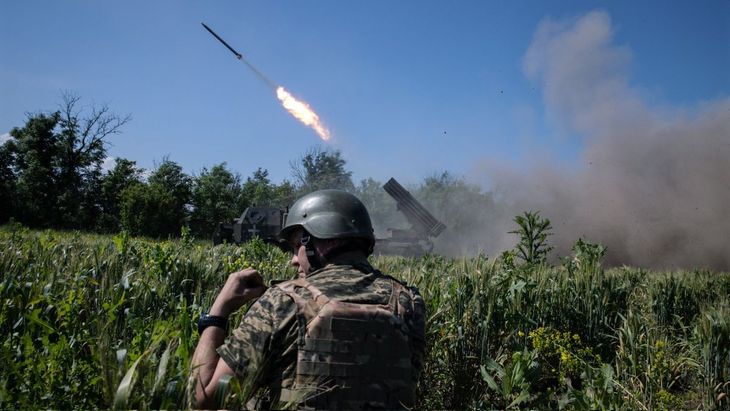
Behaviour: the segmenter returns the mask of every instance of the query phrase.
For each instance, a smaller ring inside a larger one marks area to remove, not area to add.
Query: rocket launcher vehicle
[[[382,254],[389,254],[409,256],[415,256],[431,252],[433,248],[432,239],[438,237],[446,227],[443,223],[438,220],[426,209],[401,185],[393,177],[382,187],[397,203],[397,210],[404,214],[412,227],[405,229],[389,229],[391,236],[387,238],[376,239],[375,252]]]
[[[433,239],[439,236],[446,226],[438,220],[427,210],[402,186],[392,177],[382,188],[397,202],[397,210],[404,214],[411,226],[406,229],[389,228],[390,237],[376,239],[375,252],[379,254],[410,256],[418,256],[433,251]],[[283,208],[264,206],[252,206],[243,211],[240,217],[229,223],[220,222],[213,236],[213,244],[230,243],[238,244],[245,243],[256,237],[274,245],[281,246],[278,235],[286,220],[287,208]]]

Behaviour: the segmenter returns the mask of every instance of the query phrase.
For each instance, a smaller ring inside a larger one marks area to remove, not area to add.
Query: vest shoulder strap
[[[324,305],[329,302],[329,298],[323,293],[304,278],[300,278],[276,285],[279,288],[294,301],[300,314],[304,315],[308,323],[314,318]],[[302,288],[307,290],[312,296],[311,300],[299,294],[296,290],[298,288]]]

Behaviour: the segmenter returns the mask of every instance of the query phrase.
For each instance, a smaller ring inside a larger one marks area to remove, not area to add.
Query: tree
[[[182,227],[186,225],[188,213],[188,205],[190,204],[192,191],[192,178],[183,172],[181,166],[166,158],[150,176],[148,181],[149,185],[156,197],[166,204],[167,208],[166,213],[161,210],[160,217],[160,233],[157,235],[167,236],[179,234]]]
[[[177,205],[182,208],[189,203],[191,194],[192,182],[192,178],[183,172],[182,167],[175,162],[165,158],[162,163],[152,172],[148,180],[150,185],[156,185],[162,188],[171,195]]]
[[[507,227],[500,224],[509,214],[495,202],[491,193],[481,191],[480,187],[467,183],[462,177],[457,177],[447,172],[443,172],[426,178],[413,194],[438,220],[445,224],[447,228],[434,242],[436,250],[441,253],[452,255],[462,255],[480,252],[485,249],[497,249],[499,239]]]
[[[212,167],[209,172],[205,167],[199,176],[194,180],[192,194],[192,208],[190,224],[192,232],[197,236],[209,237],[216,228],[219,222],[227,222],[241,214],[242,210],[240,206],[242,189],[241,190],[240,176],[227,170],[225,162]]]
[[[121,192],[121,205],[120,216],[122,228],[132,234],[159,238],[165,236],[171,236],[179,234],[180,228],[174,218],[174,201],[172,196],[158,185],[145,184],[140,182],[132,184]]]
[[[293,184],[287,180],[285,180],[280,184],[274,186],[273,196],[271,203],[273,205],[277,205],[280,207],[293,204],[297,197],[296,194],[296,190]]]
[[[187,225],[188,209],[190,205],[192,181],[191,177],[184,173],[180,165],[166,158],[151,174],[147,183],[140,183],[132,184],[124,190],[121,196],[121,224],[123,228],[133,234],[154,237],[167,237],[179,235],[183,226]]]
[[[16,141],[8,147],[10,151],[8,157],[13,163],[11,167],[17,177],[16,217],[23,223],[33,226],[47,227],[59,224],[60,214],[55,206],[58,198],[57,172],[55,167],[58,150],[58,135],[54,132],[60,120],[60,114],[56,112],[48,115],[42,113],[29,116],[23,128],[13,128],[10,132],[11,137]]]
[[[294,178],[299,193],[302,194],[322,189],[337,189],[354,192],[354,185],[351,178],[352,172],[346,171],[345,167],[346,161],[343,159],[339,150],[323,150],[320,148],[315,148],[306,153],[299,161],[290,163],[292,175]]]
[[[242,185],[241,209],[253,205],[265,205],[269,206],[282,207],[289,204],[294,200],[295,194],[295,190],[292,184],[285,179],[280,185],[273,184],[270,180],[268,171],[266,169],[258,168],[251,177],[247,177],[246,182]]]
[[[355,193],[359,199],[363,202],[368,210],[377,235],[383,237],[387,236],[387,229],[403,227],[407,226],[407,221],[405,217],[397,211],[397,202],[389,196],[383,188],[383,183],[371,178],[368,178],[361,181],[356,188]]]
[[[22,128],[14,128],[10,133],[15,141],[5,159],[10,159],[13,163],[5,168],[12,171],[17,180],[16,214],[22,222],[34,226],[48,226],[68,228],[92,228],[100,212],[98,201],[101,173],[101,165],[106,155],[107,140],[111,135],[119,133],[122,126],[130,120],[130,116],[120,117],[110,112],[108,106],[79,108],[80,97],[64,92],[59,109],[52,113],[41,113],[30,115]]]
[[[269,205],[273,199],[274,186],[271,182],[268,176],[268,170],[259,168],[251,176],[246,178],[246,180],[242,187],[241,206],[244,208],[253,205]]]
[[[98,203],[101,175],[101,166],[106,156],[107,139],[112,135],[119,133],[123,125],[130,121],[130,115],[121,117],[111,113],[108,105],[92,106],[85,114],[79,106],[80,96],[64,92],[60,107],[57,168],[58,172],[57,181],[59,188],[58,206],[63,217],[63,225],[75,228],[92,228],[101,211]]]
[[[142,169],[137,168],[135,161],[122,158],[117,158],[113,169],[108,171],[103,177],[100,186],[100,197],[99,201],[102,213],[99,221],[98,228],[103,231],[110,232],[114,232],[121,229],[121,209],[122,193],[129,187],[134,184],[141,182]]]
[[[10,140],[0,145],[0,206],[0,224],[5,222],[15,215],[17,196],[17,178],[14,171],[15,158],[15,144],[14,140]]]

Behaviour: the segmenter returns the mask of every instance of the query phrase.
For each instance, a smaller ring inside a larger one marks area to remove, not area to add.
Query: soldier
[[[373,252],[374,236],[370,218],[364,205],[353,195],[337,190],[321,190],[302,197],[291,208],[280,236],[289,246],[293,255],[290,263],[298,269],[299,278],[266,288],[260,275],[252,268],[231,274],[210,309],[199,321],[200,340],[192,360],[196,388],[195,395],[198,407],[211,407],[220,379],[233,374],[254,391],[257,408],[291,406],[322,409],[409,408],[414,405],[416,383],[421,371],[425,345],[425,306],[417,290],[379,272],[366,259]],[[227,317],[246,303],[260,296],[226,340]]]

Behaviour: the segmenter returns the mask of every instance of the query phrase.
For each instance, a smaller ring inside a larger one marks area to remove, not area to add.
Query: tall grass
[[[517,265],[506,256],[494,260],[483,256],[453,259],[430,256],[420,258],[376,257],[372,262],[383,271],[418,286],[426,301],[428,354],[418,391],[421,409],[507,408],[574,409],[722,409],[727,407],[730,387],[730,274],[701,271],[653,272],[629,268],[603,270],[599,264],[572,265],[566,268],[541,265]],[[244,247],[212,246],[189,239],[157,242],[120,235],[112,237],[53,232],[35,232],[16,227],[0,228],[0,323],[3,339],[0,349],[0,408],[184,408],[190,405],[188,379],[191,356],[197,341],[194,323],[200,312],[209,306],[228,273],[250,265],[259,269],[267,279],[293,277],[286,255],[257,241]]]

